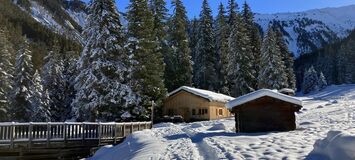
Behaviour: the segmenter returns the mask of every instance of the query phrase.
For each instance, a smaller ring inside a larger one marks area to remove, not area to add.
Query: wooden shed
[[[226,107],[232,110],[235,115],[236,128],[236,132],[257,132],[280,131],[288,131],[296,129],[296,121],[295,112],[298,112],[302,107],[302,101],[294,97],[283,94],[273,90],[266,89],[262,89],[251,93],[237,98],[227,103]]]
[[[217,93],[211,91],[184,86],[179,88],[168,94],[168,96],[164,102],[163,113],[165,115],[173,116],[176,115],[181,115],[186,122],[194,121],[209,120],[219,119],[232,116],[230,112],[225,106],[226,103],[234,98],[223,94]]]

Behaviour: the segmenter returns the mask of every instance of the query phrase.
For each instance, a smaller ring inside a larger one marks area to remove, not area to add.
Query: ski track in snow
[[[297,127],[296,131],[284,132],[252,133],[237,133],[233,132],[235,123],[233,118],[211,121],[197,122],[186,124],[180,124],[164,123],[155,125],[151,131],[159,141],[167,146],[162,148],[163,153],[160,159],[188,160],[221,159],[280,159],[284,160],[293,159],[306,159],[310,160],[318,158],[310,156],[310,155],[316,140],[322,139],[326,137],[328,132],[333,130],[340,131],[345,131],[355,136],[354,121],[355,123],[355,85],[345,85],[343,86],[331,86],[321,92],[316,93],[301,97],[304,101],[304,107],[301,112],[297,114]],[[220,130],[217,126],[223,126]]]

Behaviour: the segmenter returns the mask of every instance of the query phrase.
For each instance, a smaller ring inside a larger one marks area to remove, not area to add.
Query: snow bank
[[[220,130],[226,130],[227,127],[222,123],[218,123],[214,124],[211,128],[207,129],[211,131]]]
[[[116,146],[109,146],[101,147],[101,149],[96,152],[94,156],[87,160],[123,160],[148,159],[153,160],[158,159],[162,159],[163,155],[163,151],[165,150],[166,146],[159,141],[151,130],[145,130],[143,131],[136,132],[131,135],[122,143]]]
[[[314,148],[309,157],[309,159],[315,158],[335,160],[335,159],[348,160],[354,160],[355,158],[355,135],[350,135],[349,133],[338,131],[329,131],[326,138],[322,140],[317,140],[315,144],[314,143]]]

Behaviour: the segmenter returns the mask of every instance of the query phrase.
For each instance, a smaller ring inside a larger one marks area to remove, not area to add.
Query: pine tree
[[[228,4],[227,8],[228,12],[228,23],[231,28],[234,25],[238,15],[237,16],[238,4],[234,1],[236,0],[228,0]]]
[[[249,40],[248,34],[245,23],[244,23],[240,14],[237,14],[235,19],[232,28],[228,42],[229,42],[228,67],[228,71],[229,85],[231,89],[231,96],[240,96],[248,93],[254,91],[254,82],[256,72],[253,68],[254,59],[251,53],[250,38]]]
[[[215,37],[216,43],[215,41],[216,47],[216,51],[219,59],[218,60],[218,70],[219,76],[218,74],[219,80],[219,85],[218,83],[219,92],[226,94],[230,93],[228,85],[228,78],[227,74],[228,72],[227,68],[228,58],[228,36],[229,38],[228,31],[228,27],[227,20],[225,14],[226,13],[223,4],[221,3],[219,7],[219,12],[217,18],[217,24],[215,34],[216,32],[216,39]]]
[[[67,53],[62,55],[63,64],[63,71],[62,73],[65,84],[64,85],[64,92],[65,98],[62,111],[59,111],[63,114],[61,117],[62,120],[65,120],[72,119],[74,116],[72,112],[72,103],[75,98],[76,94],[75,87],[75,79],[77,74],[78,76],[78,72],[76,69],[76,63],[78,59],[77,55],[79,54],[73,51],[68,51]]]
[[[73,110],[78,121],[95,121],[99,120],[104,121],[119,121],[123,119],[121,116],[128,112],[131,116],[139,115],[142,110],[139,106],[139,98],[136,93],[132,91],[130,84],[131,69],[129,64],[130,60],[128,55],[124,48],[124,38],[122,26],[119,20],[119,15],[116,9],[114,0],[95,0],[90,3],[89,8],[88,22],[84,30],[83,34],[86,40],[86,43],[77,65],[79,73],[75,80],[76,97],[73,102]]]
[[[10,93],[12,89],[12,83],[14,67],[12,61],[12,54],[14,51],[11,44],[8,39],[8,33],[6,29],[7,28],[0,28],[0,122],[8,120],[7,114],[10,106]]]
[[[165,56],[166,69],[165,74],[165,82],[169,92],[183,86],[191,86],[192,76],[192,65],[189,46],[189,38],[187,33],[188,21],[185,8],[180,0],[175,0],[171,3],[175,8],[173,15],[169,23],[169,36],[168,43],[172,48],[172,52],[168,52]]]
[[[38,118],[32,116],[41,111],[43,106],[41,96],[43,94],[39,88],[42,86],[38,83],[38,76],[37,78],[38,73],[35,72],[33,67],[31,51],[29,49],[29,44],[26,38],[24,38],[24,42],[21,45],[19,50],[17,53],[14,78],[13,91],[11,98],[11,106],[10,111],[11,119],[15,121],[19,121],[26,122],[33,120],[44,120],[48,115],[44,112],[37,117]]]
[[[43,89],[41,76],[40,75],[38,71],[36,70],[32,78],[32,82],[33,82],[32,86],[30,87],[32,94],[32,95],[29,99],[31,103],[32,109],[31,114],[30,121],[37,122],[46,122],[50,121],[51,116],[52,116],[50,112],[51,109],[49,105],[49,101],[50,101],[48,92],[47,91]]]
[[[318,84],[317,84],[319,88],[319,90],[322,90],[327,87],[328,84],[324,75],[323,72],[321,72],[318,79]]]
[[[155,50],[158,46],[158,42],[156,40],[154,30],[154,18],[151,12],[148,8],[148,4],[147,0],[131,0],[128,9],[128,38],[129,36],[128,47],[130,52],[133,56],[134,63],[133,68],[134,87],[143,100],[143,105],[147,108],[151,106],[152,99],[160,107],[166,94],[166,90],[163,79],[164,75],[164,62],[162,53]]]
[[[192,66],[198,61],[197,52],[197,46],[196,48],[199,38],[199,20],[196,18],[195,18],[190,21],[188,29],[189,37],[189,47],[191,51],[191,59],[193,64],[192,65]],[[192,73],[196,73],[196,67],[192,67],[193,71],[192,72]],[[192,82],[195,82],[195,78],[193,75],[192,80]]]
[[[302,90],[304,94],[307,94],[313,91],[318,91],[319,89],[318,83],[319,81],[318,75],[316,71],[312,65],[304,74],[303,82],[302,86]]]
[[[50,108],[51,116],[51,121],[57,121],[61,122],[66,120],[68,115],[71,110],[70,106],[65,105],[67,96],[66,89],[67,82],[65,78],[64,71],[64,62],[60,52],[60,49],[56,41],[52,49],[49,53],[44,60],[45,63],[42,70],[42,78],[43,90],[48,93],[48,96],[50,100],[48,103],[48,108]]]
[[[214,41],[213,22],[212,12],[208,4],[207,0],[204,0],[202,6],[202,10],[200,14],[199,32],[199,36],[196,48],[196,60],[194,63],[194,85],[199,88],[211,90],[213,91],[217,89],[216,85],[218,80],[216,72],[217,62],[217,55],[214,48],[214,44],[215,40]]]
[[[341,46],[339,52],[336,56],[336,61],[337,71],[338,77],[337,75],[337,80],[339,84],[350,84],[355,81],[353,79],[354,66],[353,68],[354,61],[352,57],[352,53],[353,55],[355,50],[354,43],[354,41],[350,40],[350,41],[345,43],[342,45]]]
[[[286,68],[285,69],[286,76],[287,80],[283,87],[285,88],[296,89],[296,78],[294,72],[294,60],[293,55],[289,50],[287,45],[283,37],[283,35],[281,31],[277,29],[276,31],[277,45],[279,47],[281,54],[282,60],[284,63]]]
[[[287,79],[286,74],[285,72],[286,68],[283,61],[282,62],[281,52],[279,47],[277,44],[277,39],[276,34],[271,26],[269,26],[269,28],[265,37],[263,43],[261,51],[261,57],[260,72],[258,78],[258,84],[259,88],[278,89],[282,89],[285,85]]]
[[[245,2],[243,6],[242,16],[247,30],[247,34],[250,41],[251,53],[249,53],[253,56],[250,56],[252,63],[253,67],[252,68],[255,72],[256,74],[254,75],[258,75],[259,73],[260,68],[259,67],[261,55],[261,37],[260,32],[255,22],[254,21],[254,14],[248,4]],[[258,88],[257,81],[255,77],[255,80],[251,83],[254,89]]]

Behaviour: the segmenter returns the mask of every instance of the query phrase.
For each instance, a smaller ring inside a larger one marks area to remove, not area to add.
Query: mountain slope
[[[276,22],[284,32],[286,41],[289,43],[289,48],[295,55],[297,57],[302,54],[312,52],[318,49],[323,47],[328,44],[334,42],[339,39],[344,38],[348,36],[351,30],[355,28],[355,5],[345,6],[346,7],[318,9],[303,12],[289,13],[267,14],[255,14],[255,21],[260,25],[264,32],[265,32],[270,22],[276,21]]]
[[[13,0],[13,3],[19,6],[22,10],[26,12],[30,15],[38,22],[55,32],[75,40],[82,42],[81,32],[86,22],[86,18],[87,14],[86,9],[86,4],[79,0],[53,0],[49,1],[43,0],[23,0],[19,1],[17,0]]]
[[[26,36],[30,43],[31,48],[33,55],[33,62],[37,70],[43,66],[43,57],[45,57],[55,41],[57,41],[63,52],[64,53],[70,52],[71,55],[75,55],[81,51],[81,45],[75,40],[70,40],[65,36],[56,33],[51,29],[45,26],[41,23],[35,20],[24,7],[20,7],[14,4],[12,0],[0,0],[0,26],[4,26],[8,29],[9,33],[9,38],[14,46],[15,50],[19,49],[19,45],[21,44],[22,40],[22,36]],[[25,6],[25,0],[18,0],[18,2],[22,2],[21,5]]]

